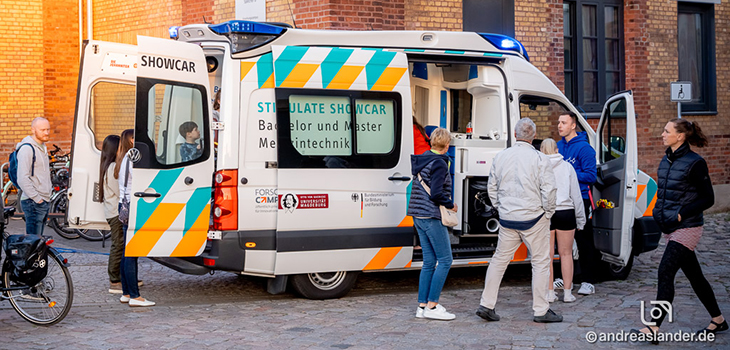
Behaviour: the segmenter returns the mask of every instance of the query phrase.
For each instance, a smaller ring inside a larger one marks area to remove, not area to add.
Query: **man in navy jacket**
[[[575,169],[579,183],[584,204],[587,222],[583,230],[577,232],[575,238],[578,246],[579,256],[579,269],[574,270],[579,272],[582,283],[578,293],[585,295],[592,294],[596,291],[593,285],[596,281],[596,266],[599,255],[594,246],[593,231],[591,220],[591,201],[589,197],[590,186],[595,183],[597,174],[596,159],[596,153],[590,144],[586,132],[576,132],[577,122],[577,115],[572,112],[567,112],[559,116],[558,131],[562,139],[557,142],[558,151]],[[556,282],[561,289],[562,280]]]

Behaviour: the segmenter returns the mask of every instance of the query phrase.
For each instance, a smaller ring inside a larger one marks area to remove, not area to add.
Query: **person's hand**
[[[454,211],[452,212],[456,212],[458,211],[458,207],[455,203],[454,206],[454,207],[448,210]]]
[[[682,220],[681,216],[682,215],[678,214],[678,222],[681,222]]]
[[[201,145],[199,143],[197,146],[198,151],[199,150],[201,149]]]
[[[41,200],[36,202],[38,204],[43,204],[45,202],[42,198]]]

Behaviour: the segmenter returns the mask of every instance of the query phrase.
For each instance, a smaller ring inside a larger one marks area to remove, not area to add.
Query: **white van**
[[[419,269],[423,262],[411,218],[406,215],[411,183],[410,156],[413,152],[413,116],[423,125],[444,127],[452,131],[451,158],[454,194],[462,222],[451,231],[454,266],[487,265],[497,245],[498,213],[491,210],[485,186],[493,155],[514,143],[512,125],[522,117],[531,117],[538,125],[538,138],[552,137],[557,140],[557,116],[564,111],[578,112],[554,84],[531,64],[522,43],[506,36],[463,32],[395,31],[327,31],[295,29],[275,24],[234,21],[213,25],[189,25],[177,29],[177,41],[139,37],[137,46],[89,40],[84,47],[77,97],[68,220],[75,228],[108,228],[97,193],[101,142],[106,135],[134,127],[135,143],[131,212],[126,248],[128,255],[153,257],[156,261],[185,273],[201,274],[218,270],[271,278],[268,291],[281,293],[289,282],[304,297],[322,299],[346,295],[360,271]],[[614,202],[614,209],[597,209],[593,215],[595,242],[612,277],[627,278],[634,255],[656,248],[660,234],[650,214],[656,197],[656,182],[637,168],[637,135],[631,91],[616,94],[608,100],[595,133],[582,117],[579,122],[597,151],[598,180],[593,189],[594,198]],[[529,251],[523,245],[514,256],[515,263],[529,261]],[[190,122],[195,122],[201,138],[185,138]],[[220,93],[220,111],[212,112],[215,93]],[[465,133],[469,122],[474,132]]]

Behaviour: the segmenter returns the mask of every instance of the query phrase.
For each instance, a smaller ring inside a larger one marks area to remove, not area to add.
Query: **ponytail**
[[[689,121],[686,119],[681,119],[677,118],[669,121],[674,124],[676,132],[684,134],[687,142],[692,145],[702,148],[708,145],[708,140],[698,123]]]

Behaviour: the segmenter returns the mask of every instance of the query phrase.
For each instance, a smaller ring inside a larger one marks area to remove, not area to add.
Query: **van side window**
[[[563,138],[558,134],[558,124],[559,116],[569,110],[563,104],[555,100],[545,97],[530,95],[521,95],[519,99],[520,105],[520,118],[529,117],[534,121],[537,127],[537,131],[535,139],[535,145],[544,139],[549,138],[559,141]],[[580,124],[576,126],[576,131],[584,131]]]
[[[206,143],[209,138],[209,120],[204,106],[207,102],[204,87],[196,85],[147,79],[140,79],[138,83],[137,100],[137,114],[135,138],[136,146],[140,148],[143,161],[140,165],[145,167],[162,169],[197,163],[208,159],[210,152]]]
[[[134,124],[135,106],[135,86],[125,84],[106,82],[101,82],[97,83],[91,88],[88,126],[94,135],[94,146],[100,150],[104,139],[109,135],[119,135],[123,130],[133,128]]]
[[[602,125],[602,131],[600,137],[600,160],[602,163],[622,157],[626,151],[626,135],[627,131],[626,124],[626,99],[619,99],[608,105],[607,113]]]
[[[389,92],[351,91],[337,91],[277,89],[277,124],[281,126],[278,130],[278,159],[280,168],[391,168],[397,164],[400,152],[401,115],[400,114],[401,103],[400,94]]]

